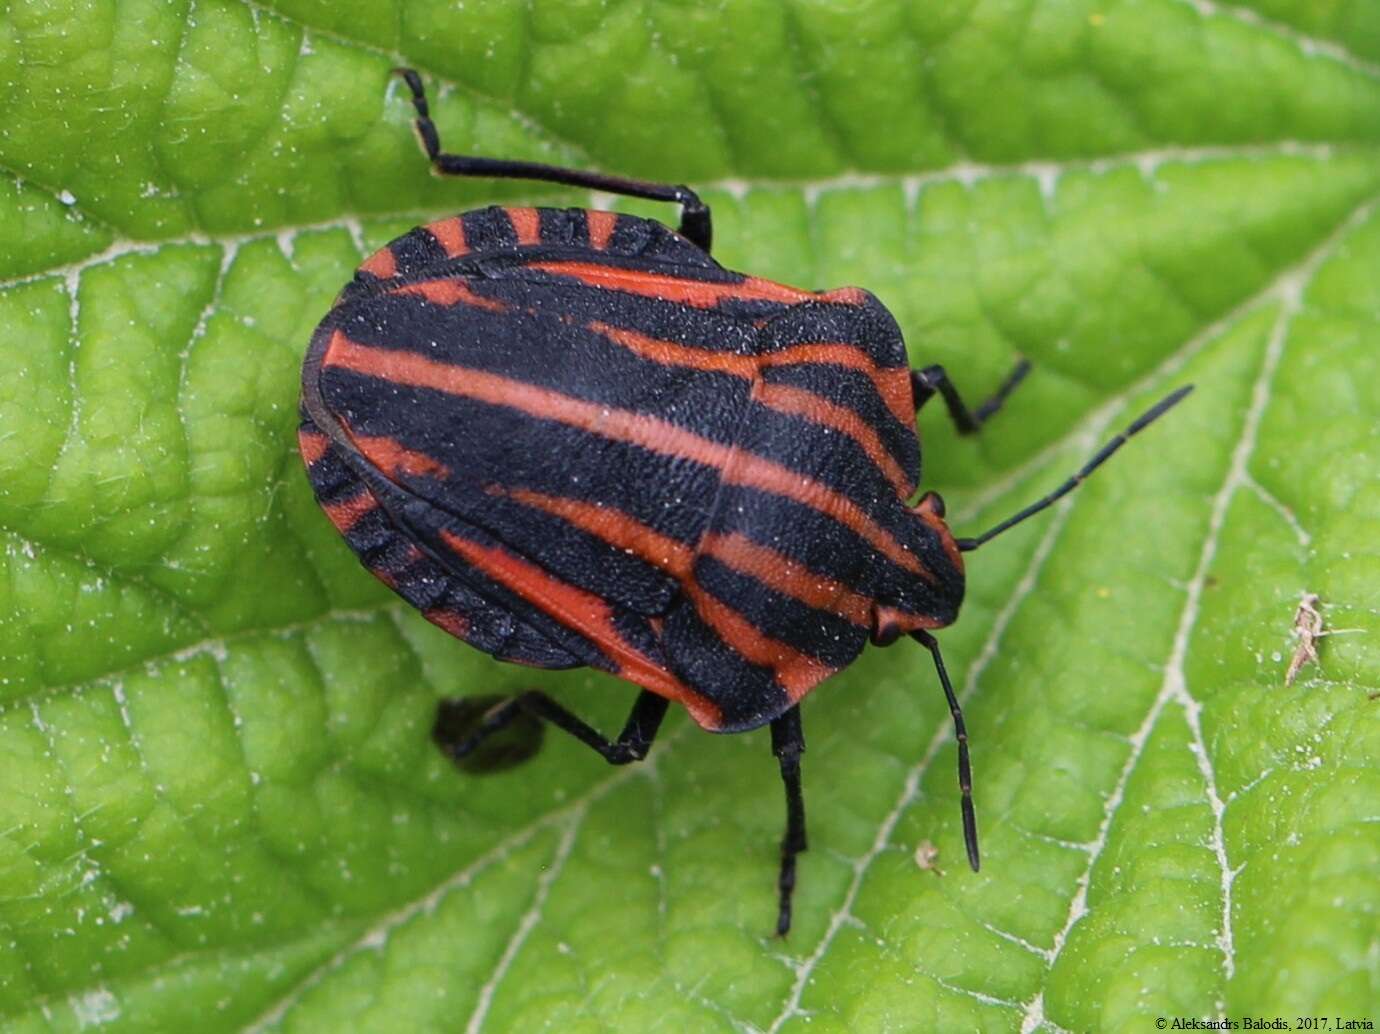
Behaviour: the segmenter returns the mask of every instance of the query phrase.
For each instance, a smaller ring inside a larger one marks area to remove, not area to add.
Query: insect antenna
[[[1162,399],[1140,416],[1123,431],[1104,445],[1081,469],[1052,492],[975,538],[961,538],[956,540],[957,547],[964,552],[972,551],[993,538],[1052,505],[1079,485],[1133,436],[1163,415],[1193,390],[1193,386],[1189,385],[1175,391]]]
[[[910,634],[931,652],[939,678],[951,712],[958,749],[958,767],[965,846],[970,866],[975,873],[980,870],[980,858],[974,808],[972,800],[972,780],[967,733],[961,709],[942,658],[938,642],[932,635],[922,629]]]

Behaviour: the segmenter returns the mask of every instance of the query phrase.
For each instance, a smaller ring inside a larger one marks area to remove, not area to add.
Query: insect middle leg
[[[431,118],[423,84],[418,73],[411,69],[396,69],[408,85],[417,114],[415,128],[435,172],[444,175],[528,179],[602,191],[614,194],[680,204],[681,208],[680,234],[707,253],[711,250],[712,222],[710,209],[693,190],[683,185],[665,184],[572,169],[535,162],[450,154],[442,151],[438,132]]]
[[[983,423],[1001,408],[1007,398],[1029,373],[1031,366],[1028,360],[1021,358],[994,394],[975,409],[969,410],[942,365],[933,365],[911,372],[913,391],[917,411],[937,393],[942,397],[957,431],[964,435],[975,433]]]
[[[490,709],[475,728],[459,739],[452,739],[438,727],[435,734],[436,743],[446,755],[457,761],[464,759],[489,737],[506,727],[524,713],[557,726],[596,751],[611,764],[620,765],[645,759],[667,711],[668,699],[645,690],[640,693],[619,736],[611,741],[542,691],[530,690],[505,699]]]
[[[804,806],[801,779],[800,758],[805,749],[802,725],[798,706],[792,708],[771,723],[772,749],[779,763],[786,794],[787,817],[786,828],[781,845],[781,862],[778,881],[779,908],[776,933],[783,937],[790,929],[792,918],[792,897],[796,879],[796,856],[807,849]]]

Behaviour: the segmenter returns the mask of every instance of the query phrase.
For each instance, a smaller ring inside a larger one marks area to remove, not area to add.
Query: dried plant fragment
[[[1294,617],[1293,632],[1298,641],[1286,673],[1286,685],[1292,685],[1303,665],[1307,663],[1320,664],[1317,649],[1317,640],[1327,635],[1346,634],[1363,631],[1362,629],[1327,629],[1319,607],[1319,596],[1314,593],[1304,591]]]
[[[944,871],[935,864],[939,854],[939,848],[928,840],[923,840],[917,846],[914,853],[914,859],[917,867],[923,871],[933,871],[937,876],[944,877]]]

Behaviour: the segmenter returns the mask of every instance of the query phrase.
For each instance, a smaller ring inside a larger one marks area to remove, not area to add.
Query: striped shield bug
[[[976,432],[1029,371],[1021,361],[989,401],[970,410],[940,365],[911,370],[900,330],[885,306],[861,288],[808,291],[724,269],[711,256],[711,212],[691,189],[539,164],[444,153],[417,73],[400,69],[416,109],[415,127],[433,171],[442,175],[521,178],[680,205],[678,233],[651,219],[578,208],[488,207],[414,228],[365,260],[315,331],[303,367],[300,449],[319,503],[364,565],[434,624],[496,658],[543,668],[588,666],[620,676],[641,689],[623,729],[612,741],[542,692],[444,706],[434,736],[448,756],[473,763],[493,734],[548,721],[618,765],[645,758],[672,700],[708,731],[741,732],[768,724],[788,803],[778,879],[778,934],[789,930],[797,854],[806,848],[800,701],[811,689],[852,662],[866,646],[911,636],[930,652],[956,728],[965,845],[973,869],[979,864],[967,735],[934,631],[954,622],[965,592],[964,554],[1051,505],[1188,392],[1182,387],[1141,416],[1057,489],[974,539],[952,535],[939,494],[921,493],[916,411],[937,394],[961,434]],[[530,736],[511,741],[478,768],[515,764],[536,749]]]

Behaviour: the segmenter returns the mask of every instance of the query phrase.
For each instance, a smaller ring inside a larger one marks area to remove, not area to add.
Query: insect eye
[[[938,492],[928,491],[921,497],[917,508],[924,509],[941,518],[946,517],[946,507],[943,499]]]

